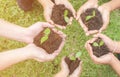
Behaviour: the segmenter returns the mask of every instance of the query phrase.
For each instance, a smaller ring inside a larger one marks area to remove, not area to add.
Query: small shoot
[[[71,60],[75,61],[77,57],[78,59],[82,54],[82,52],[80,51],[75,54],[76,55],[70,56],[70,60]]]
[[[88,15],[86,18],[86,22],[87,21],[93,18],[94,16],[95,18],[95,13],[96,15],[95,10],[93,10],[92,15]]]
[[[48,40],[48,37],[51,31],[49,28],[46,28],[43,33],[44,33],[44,35],[40,40],[40,42],[41,44]]]
[[[68,10],[65,10],[64,13],[64,18],[65,22],[69,23],[67,22],[69,22],[69,17],[67,16],[68,14]]]
[[[94,41],[93,46],[98,47],[100,47],[104,45],[104,42],[102,41],[98,42],[100,43],[95,42]]]
[[[78,58],[82,55],[82,52],[80,51],[76,53],[75,57]]]

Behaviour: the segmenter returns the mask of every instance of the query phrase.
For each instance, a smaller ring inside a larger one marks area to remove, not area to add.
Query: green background
[[[82,58],[83,63],[82,67],[84,68],[80,77],[118,77],[116,73],[114,72],[110,66],[106,65],[98,65],[93,63],[85,48],[84,47],[85,42],[91,38],[92,37],[86,37],[84,31],[76,20],[74,20],[72,25],[68,26],[66,30],[63,30],[63,31],[67,36],[66,43],[62,51],[59,55],[54,61],[41,63],[34,60],[28,60],[14,65],[9,68],[2,71],[0,71],[0,77],[51,77],[60,70],[60,62],[62,57],[68,55],[73,52],[81,51],[82,53],[81,60]],[[44,17],[43,16],[43,9],[41,5],[36,0],[33,6],[33,10],[28,12],[25,12],[21,10],[18,6],[16,2],[16,0],[0,0],[0,18],[4,19],[9,22],[14,23],[21,26],[22,27],[28,27],[38,21],[45,21]],[[107,35],[114,40],[120,40],[120,10],[116,10],[112,12],[110,18],[110,23],[107,29],[103,33]],[[26,46],[26,44],[12,40],[10,40],[6,38],[0,37],[0,51],[3,52],[7,50],[18,48]],[[82,6],[82,4],[86,2],[86,0],[69,0],[72,4],[76,11]],[[109,1],[110,0],[99,0],[99,4],[102,4]]]

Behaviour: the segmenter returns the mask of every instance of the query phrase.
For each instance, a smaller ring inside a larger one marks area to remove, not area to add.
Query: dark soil
[[[17,2],[20,8],[25,11],[28,11],[32,9],[33,1],[35,0],[17,0]]]
[[[56,50],[58,49],[62,41],[62,37],[61,37],[53,31],[50,29],[51,31],[48,37],[48,40],[47,40],[43,43],[41,45],[40,40],[44,35],[44,33],[43,33],[45,29],[37,35],[34,39],[34,44],[39,47],[40,47],[47,51],[47,53],[51,54]]]
[[[75,61],[69,59],[69,57],[66,57],[65,60],[66,64],[67,63],[69,70],[70,70],[69,75],[71,75],[79,65],[80,61],[81,60],[76,59]]]
[[[90,8],[92,9],[88,9],[83,13],[81,14],[81,18],[84,24],[88,27],[88,31],[93,30],[99,30],[103,25],[103,21],[101,13],[95,8]],[[95,13],[96,16],[87,21],[86,22],[86,17],[90,15],[92,15],[92,14],[95,9],[95,11],[96,15]]]
[[[100,46],[95,47],[97,46],[93,46],[93,42],[91,45],[92,46],[93,54],[98,57],[100,57],[111,52],[107,46],[106,47],[105,43],[103,43],[105,44],[99,47]],[[98,39],[94,41],[98,43],[101,41],[101,38],[98,38]]]
[[[67,10],[68,10],[68,15],[69,19],[71,17],[73,17],[73,15],[71,11],[65,7],[66,6],[61,4],[59,5],[54,5],[52,13],[51,18],[55,24],[61,25],[62,26],[66,26],[67,24],[67,23],[64,19],[64,11]]]
[[[50,0],[54,3],[55,3],[55,0]]]

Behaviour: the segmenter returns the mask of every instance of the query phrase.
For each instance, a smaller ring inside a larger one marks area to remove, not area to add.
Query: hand
[[[71,3],[67,0],[55,0],[55,4],[57,5],[61,4],[65,5],[65,7],[69,9],[72,13],[75,19],[76,17],[76,12]],[[71,17],[69,23],[68,22],[69,25],[72,24],[73,17]],[[57,26],[62,29],[63,28],[64,29],[66,27],[60,27],[62,26],[58,25]]]
[[[108,37],[105,35],[101,34],[97,34],[93,36],[97,38],[100,37],[102,39],[107,46],[113,53],[117,53],[117,51],[116,51],[118,48],[118,42],[114,41],[113,41]]]
[[[65,39],[66,35],[60,31],[59,31],[55,29],[54,28],[53,26],[48,23],[42,22],[38,22],[34,24],[28,28],[27,29],[26,33],[27,31],[27,35],[25,35],[29,38],[27,39],[28,43],[33,43],[34,39],[45,27],[49,27],[50,28],[56,33],[60,35],[63,39],[62,45],[65,41]],[[29,41],[28,42],[28,40],[29,40]]]
[[[112,60],[112,58],[115,56],[111,53],[109,53],[100,57],[96,57],[93,53],[92,48],[90,44],[91,43],[92,43],[97,39],[95,38],[92,39],[86,42],[85,46],[92,60],[97,64],[111,64]],[[105,38],[106,38],[106,37],[105,36]],[[108,40],[109,40],[109,39],[108,38]],[[110,45],[111,45],[111,44],[110,43]]]
[[[77,13],[77,18],[76,18],[80,24],[81,26],[84,30],[86,34],[86,35],[90,35],[91,34],[99,32],[96,30],[92,31],[88,31],[88,29],[82,21],[81,17],[79,16],[88,9],[91,8],[97,8],[98,6],[97,2],[98,4],[98,0],[88,0],[85,4],[81,6]]]
[[[69,75],[69,71],[70,73],[68,66],[65,61],[65,57],[62,58],[61,66],[61,70],[66,74],[68,74],[67,77]],[[81,61],[79,65],[75,70],[69,77],[79,77],[82,70],[82,63]]]
[[[109,23],[110,15],[110,11],[104,3],[103,5],[98,7],[98,9],[102,15],[103,23],[103,25],[102,28],[98,31],[101,32],[106,29]]]
[[[48,22],[55,25],[56,26],[62,29],[66,29],[65,28],[64,26],[60,26],[60,25],[54,23],[51,18],[52,10],[52,9],[54,6],[55,5],[52,1],[48,0],[48,2],[46,2],[46,5],[43,5],[44,9],[44,16],[47,22]],[[55,0],[55,2],[57,5],[60,4],[64,4],[67,8],[71,10],[75,18],[75,11],[71,4],[70,5],[69,1],[65,0]],[[70,20],[69,24],[71,24],[73,18],[70,18]]]
[[[81,61],[79,65],[76,69],[69,77],[79,77],[82,71],[82,63]]]
[[[50,61],[54,59],[60,52],[61,51],[61,47],[57,50],[53,52],[55,53],[49,54],[45,51],[45,50],[41,48],[36,46],[37,45],[31,44],[29,44],[29,45],[25,47],[25,50],[29,52],[30,54],[31,52],[31,54],[30,58],[33,59],[34,59],[40,62]]]
[[[76,14],[75,10],[72,5],[68,0],[55,0],[55,2],[57,5],[61,4],[65,5],[65,7],[69,9],[73,14],[73,15],[76,19]]]

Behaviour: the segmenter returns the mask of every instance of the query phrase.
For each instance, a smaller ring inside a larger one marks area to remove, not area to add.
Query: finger
[[[70,17],[68,24],[69,25],[71,25],[73,20],[73,17]]]
[[[62,25],[55,24],[55,26],[61,29],[66,29],[66,27],[64,26],[60,26]]]
[[[112,41],[110,38],[105,35],[101,34],[96,34],[98,35],[94,35],[94,37],[99,37],[106,43],[110,43],[108,42]]]
[[[82,12],[82,9],[80,8],[77,13],[76,21],[77,19],[78,21]]]
[[[64,70],[65,68],[68,69],[68,66],[65,61],[65,57],[63,57],[61,62],[61,66]]]
[[[61,44],[57,50],[55,52],[57,55],[61,52],[63,48],[65,43],[65,39],[63,39]]]
[[[66,38],[66,36],[63,32],[58,30],[54,28],[52,28],[53,31],[58,34],[64,39]]]
[[[84,23],[82,21],[80,17],[79,22],[81,26],[85,32],[85,33],[88,32],[88,29]]]
[[[79,65],[75,70],[69,77],[79,77],[82,70],[82,60],[79,64]]]
[[[100,32],[97,30],[92,30],[87,32],[90,36],[90,34],[94,34]]]

